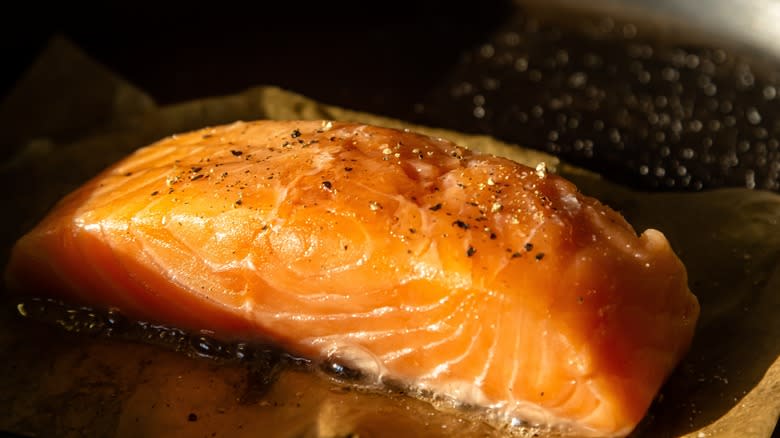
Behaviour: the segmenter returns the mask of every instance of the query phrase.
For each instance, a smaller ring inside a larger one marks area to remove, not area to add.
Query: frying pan
[[[351,4],[298,7],[282,3],[234,8],[192,8],[132,3],[98,7],[86,15],[63,8],[42,21],[32,8],[15,21],[47,22],[10,31],[2,44],[20,44],[9,52],[20,52],[9,70],[19,76],[49,36],[61,32],[97,59],[152,95],[161,104],[236,92],[261,83],[277,85],[332,104],[462,131],[488,134],[529,147],[542,149],[634,187],[656,190],[697,190],[728,186],[780,190],[780,126],[775,122],[778,108],[779,6],[771,0],[689,2],[669,0],[517,1],[502,0],[471,5],[400,1],[369,14]],[[4,120],[32,119],[37,111],[21,114],[3,114]]]

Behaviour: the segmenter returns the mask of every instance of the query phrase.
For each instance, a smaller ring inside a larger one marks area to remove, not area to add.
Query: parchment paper
[[[55,39],[12,95],[0,105],[0,130],[6,153],[0,175],[8,212],[2,216],[2,264],[13,241],[42,217],[54,201],[103,168],[136,148],[173,133],[244,119],[340,119],[404,128],[447,138],[475,149],[507,156],[532,166],[541,161],[577,183],[582,191],[599,198],[622,212],[639,231],[651,226],[664,232],[689,269],[691,287],[701,301],[702,315],[690,353],[665,386],[635,435],[645,437],[770,437],[780,412],[780,195],[737,189],[685,194],[650,194],[634,192],[610,183],[593,174],[559,162],[556,158],[484,137],[408,125],[400,121],[324,105],[274,87],[259,87],[231,96],[206,98],[159,109],[149,97],[95,63],[65,40]],[[360,393],[319,375],[292,370],[281,371],[276,382],[247,398],[257,386],[257,370],[248,365],[196,359],[153,345],[74,334],[17,317],[13,303],[6,302],[0,316],[0,430],[32,436],[351,436],[497,436],[501,434],[482,423],[437,410],[404,396]],[[41,72],[60,69],[67,64],[68,74],[48,75]],[[78,99],[97,90],[87,106]]]

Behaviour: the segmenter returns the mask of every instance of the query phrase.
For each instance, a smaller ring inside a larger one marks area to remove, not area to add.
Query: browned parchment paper
[[[403,122],[324,105],[273,87],[258,87],[233,96],[211,97],[159,109],[147,95],[108,72],[63,39],[55,39],[8,100],[0,104],[0,137],[10,152],[0,167],[0,176],[9,212],[2,217],[2,263],[13,241],[43,215],[57,199],[112,162],[135,149],[172,133],[244,119],[343,119],[416,130],[533,165],[542,161],[577,183],[584,192],[594,195],[623,212],[639,231],[650,226],[664,231],[688,267],[691,286],[702,302],[702,315],[692,350],[664,388],[635,437],[770,437],[780,410],[780,195],[739,189],[685,194],[646,194],[631,191],[545,155],[483,137],[408,125]],[[492,428],[402,396],[361,393],[315,374],[291,370],[282,371],[275,383],[257,392],[257,371],[246,365],[193,358],[152,345],[72,334],[18,317],[9,302],[0,314],[0,430],[35,436],[301,436],[308,437],[367,436],[500,436]]]

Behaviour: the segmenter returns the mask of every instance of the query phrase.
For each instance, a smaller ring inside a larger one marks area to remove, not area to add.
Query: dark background
[[[552,153],[572,163],[600,172],[613,180],[641,189],[695,191],[732,186],[780,191],[780,61],[732,47],[715,30],[691,44],[692,28],[661,34],[653,25],[602,13],[582,14],[563,9],[541,19],[534,10],[507,0],[460,2],[402,0],[384,3],[275,1],[247,3],[212,2],[205,5],[140,2],[128,2],[79,8],[71,5],[18,4],[6,14],[0,34],[3,63],[0,91],[4,97],[53,35],[64,35],[91,56],[139,87],[162,105],[198,98],[235,93],[255,85],[276,85],[326,103],[465,132],[484,133],[506,141]],[[517,61],[527,61],[527,67],[518,70]],[[661,17],[661,24],[676,17]]]
[[[410,110],[450,69],[460,54],[481,40],[501,23],[512,7],[507,1],[480,2],[479,7],[458,2],[410,1],[403,0],[385,3],[295,2],[249,2],[245,5],[217,2],[186,6],[162,2],[128,2],[77,9],[62,5],[38,8],[32,5],[22,5],[11,13],[2,29],[3,74],[1,90],[4,96],[55,33],[64,34],[90,55],[152,95],[158,103],[163,104],[208,96],[233,93],[258,84],[278,85],[330,103],[395,115],[409,115]]]

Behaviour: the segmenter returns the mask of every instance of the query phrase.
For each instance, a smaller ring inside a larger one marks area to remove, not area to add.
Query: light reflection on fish
[[[268,340],[290,352],[374,382],[399,382],[417,394],[488,409],[494,422],[533,424],[576,434],[621,436],[629,433],[642,417],[660,386],[688,348],[700,308],[688,289],[685,269],[660,231],[647,230],[640,237],[619,214],[578,192],[572,184],[538,166],[535,170],[501,158],[474,153],[446,141],[394,130],[347,123],[261,121],[212,128],[167,138],[122,160],[61,201],[43,221],[15,245],[7,273],[8,284],[21,293],[39,294],[101,309],[117,309],[126,316],[191,330],[207,330],[224,340]]]

